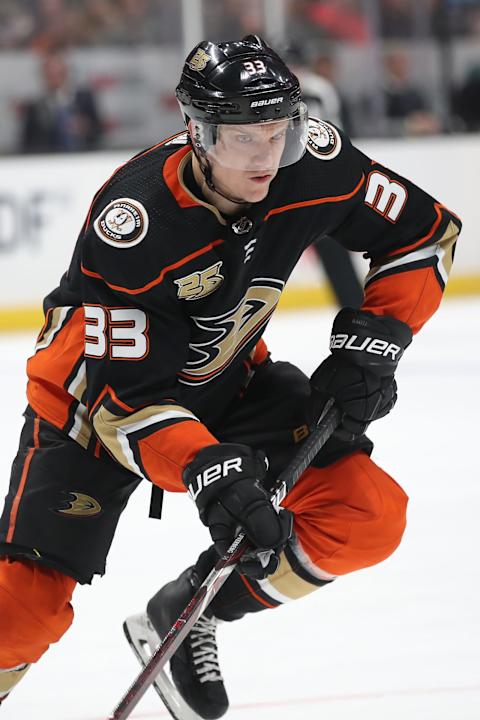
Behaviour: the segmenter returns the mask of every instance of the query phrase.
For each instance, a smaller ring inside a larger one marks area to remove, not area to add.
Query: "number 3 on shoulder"
[[[144,311],[134,308],[108,308],[98,305],[84,305],[85,325],[85,356],[98,359],[104,357],[108,354],[112,360],[140,360],[146,357],[149,351],[148,328],[148,319]]]
[[[384,173],[377,171],[372,171],[369,175],[367,181],[365,199],[365,203],[379,214],[392,223],[396,223],[405,206],[408,195],[406,188],[399,182],[393,180]]]

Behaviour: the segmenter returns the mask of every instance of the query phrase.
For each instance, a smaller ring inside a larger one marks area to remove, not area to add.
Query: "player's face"
[[[227,125],[219,126],[217,141],[209,156],[213,172],[213,179],[216,186],[235,197],[240,197],[247,202],[258,202],[266,196],[271,182],[277,173],[285,144],[288,120],[261,124]]]

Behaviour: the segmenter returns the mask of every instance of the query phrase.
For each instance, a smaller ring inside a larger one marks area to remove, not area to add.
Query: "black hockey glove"
[[[240,529],[243,529],[254,547],[254,551],[244,556],[240,562],[239,571],[243,574],[258,578],[265,577],[275,571],[278,566],[280,553],[292,533],[293,515],[285,510],[276,511],[261,483],[266,473],[267,464],[265,455],[245,445],[224,443],[203,448],[184,470],[183,481],[191,497],[196,503],[201,521],[208,527],[218,553],[224,554]]]
[[[312,419],[317,422],[328,398],[333,397],[344,414],[341,425],[334,435],[349,442],[365,432],[370,422],[387,415],[394,406],[397,398],[397,387],[394,376],[399,359],[412,340],[412,331],[408,325],[396,319],[349,308],[343,308],[334,320],[330,344],[331,355],[317,368],[310,380],[312,391],[311,401]]]

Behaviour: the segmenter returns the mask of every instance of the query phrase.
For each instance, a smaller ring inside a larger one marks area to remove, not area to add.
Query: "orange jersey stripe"
[[[34,422],[34,447],[29,450],[25,460],[19,487],[13,502],[10,517],[9,527],[6,539],[7,543],[11,543],[15,529],[16,521],[18,513],[19,504],[24,491],[29,470],[34,451],[39,448],[39,417],[35,417]]]
[[[414,334],[418,332],[424,324],[433,314],[439,306],[442,296],[442,291],[432,267],[426,267],[403,272],[394,275],[390,275],[372,282],[366,289],[362,310],[379,315],[388,315],[407,323],[411,328]]]
[[[88,411],[89,419],[92,415],[97,407],[108,392],[110,387],[106,384],[96,399],[92,406]]]
[[[161,429],[138,442],[142,464],[147,475],[154,484],[168,491],[175,492],[184,492],[185,488],[182,478],[182,474],[185,467],[202,448],[218,443],[217,439],[213,436],[203,424],[193,420],[185,420]]]
[[[297,202],[295,203],[270,210],[264,218],[266,222],[271,216],[291,210],[299,208],[327,203],[340,202],[350,199],[360,190],[365,181],[365,175],[363,174],[357,186],[350,192],[344,195],[319,198],[313,200]]]
[[[90,418],[94,411],[101,402],[105,395],[110,395],[116,404],[123,409],[128,413],[131,413],[140,408],[135,408],[128,405],[119,399],[112,387],[106,384],[95,401],[89,413]]]
[[[442,214],[441,209],[443,206],[439,203],[435,202],[434,205],[435,211],[437,216],[432,226],[427,234],[423,236],[418,240],[411,244],[395,250],[389,253],[386,257],[393,257],[399,254],[407,253],[428,241],[434,234],[438,228],[442,219]]]
[[[259,365],[263,363],[268,357],[269,353],[268,348],[263,338],[261,338],[256,344],[254,348],[253,356],[251,361],[253,365]]]
[[[458,216],[442,204],[435,201],[434,205],[435,211],[437,216],[428,233],[413,243],[404,247],[395,250],[389,253],[386,257],[392,257],[401,254],[405,254],[425,243],[434,235],[439,226],[443,216],[442,209],[446,210],[450,214],[454,217],[460,220]]]
[[[27,390],[28,401],[35,411],[57,427],[63,427],[68,419],[69,408],[74,399],[63,387],[65,382],[84,351],[84,317],[83,308],[78,308],[67,323],[60,330],[49,347],[40,350],[27,361],[27,372],[29,379]]]
[[[147,155],[151,152],[173,140],[173,139],[182,135],[187,131],[183,129],[183,131],[176,133],[161,141],[152,147],[147,149],[142,153],[129,160],[126,164],[133,161],[138,159]]]
[[[81,265],[81,271],[86,275],[100,280],[112,289],[131,295],[135,295],[140,294],[149,290],[162,282],[167,273],[182,266],[192,260],[206,253],[218,245],[223,243],[224,239],[219,239],[214,241],[176,262],[162,269],[159,275],[154,280],[139,288],[135,288],[131,289],[108,282],[101,274],[90,270]]]

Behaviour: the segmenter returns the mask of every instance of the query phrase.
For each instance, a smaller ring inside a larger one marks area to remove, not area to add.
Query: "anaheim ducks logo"
[[[192,317],[200,340],[189,343],[190,351],[188,363],[179,374],[179,381],[184,384],[195,385],[207,383],[226,370],[233,360],[256,334],[267,324],[279,301],[284,285],[283,281],[270,278],[258,278],[252,280],[252,284],[243,298],[233,309],[221,315],[212,317]]]
[[[94,222],[94,229],[99,238],[109,245],[118,248],[128,248],[136,245],[143,240],[148,230],[149,222],[148,215],[144,207],[139,201],[128,198],[120,198],[108,204]]]
[[[186,64],[193,70],[198,72],[204,70],[211,58],[202,48],[199,48],[193,56]]]
[[[67,507],[54,510],[59,514],[77,517],[89,517],[97,515],[102,512],[102,507],[93,497],[79,492],[72,492],[67,494],[69,496],[65,503]]]
[[[316,157],[323,160],[331,160],[339,155],[342,145],[340,136],[336,128],[326,122],[317,119],[313,117],[308,118],[309,127],[307,143],[307,150]]]

